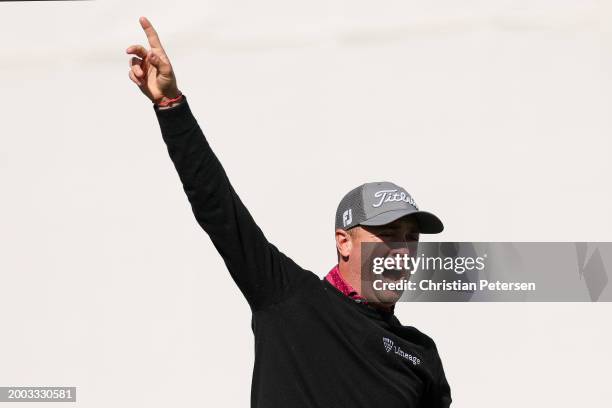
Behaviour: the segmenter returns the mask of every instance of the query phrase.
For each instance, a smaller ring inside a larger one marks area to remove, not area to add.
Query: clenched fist
[[[180,95],[177,85],[173,69],[169,59],[162,46],[157,33],[149,21],[146,17],[140,17],[139,21],[147,37],[150,49],[147,50],[143,45],[131,45],[126,49],[126,53],[134,56],[130,60],[130,66],[129,77],[152,102],[157,104],[175,98]]]

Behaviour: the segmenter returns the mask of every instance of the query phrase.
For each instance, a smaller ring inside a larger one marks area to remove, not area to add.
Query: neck
[[[353,288],[361,295],[361,275],[360,271],[352,271],[348,263],[341,261],[338,265],[338,270],[342,278],[347,283]]]
[[[391,304],[373,303],[369,303],[369,305],[378,310],[384,312],[388,313],[392,313],[394,310],[394,308],[395,304]]]

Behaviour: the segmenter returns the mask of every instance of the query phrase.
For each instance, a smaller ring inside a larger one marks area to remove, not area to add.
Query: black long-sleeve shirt
[[[252,382],[251,405],[258,408],[336,407],[433,408],[448,407],[451,402],[450,391],[435,344],[429,337],[412,327],[402,325],[392,312],[386,313],[350,299],[325,280],[299,266],[267,240],[232,187],[222,166],[210,147],[185,98],[179,106],[161,110],[153,105],[163,137],[197,221],[209,236],[224,261],[231,275],[252,309],[252,327],[255,338],[255,359]]]

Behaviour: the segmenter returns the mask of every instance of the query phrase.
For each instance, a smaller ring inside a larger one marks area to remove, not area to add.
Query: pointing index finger
[[[157,33],[150,22],[146,17],[140,17],[139,21],[147,37],[149,43],[152,48],[158,48],[163,49]]]

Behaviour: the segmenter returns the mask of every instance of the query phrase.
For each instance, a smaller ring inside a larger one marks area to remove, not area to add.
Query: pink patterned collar
[[[361,296],[357,290],[356,290],[347,282],[344,279],[340,274],[338,265],[335,265],[324,278],[338,290],[345,295],[352,299],[361,303],[367,303],[365,298]]]

